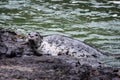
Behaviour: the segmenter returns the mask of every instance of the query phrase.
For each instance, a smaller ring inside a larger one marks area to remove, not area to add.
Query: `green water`
[[[108,0],[0,0],[0,27],[5,28],[9,28],[22,33],[27,33],[31,31],[37,31],[41,33],[42,35],[51,34],[61,34],[76,38],[94,47],[95,47],[101,51],[106,54],[120,54],[120,1],[119,3],[111,2]],[[120,0],[115,0],[118,1]]]

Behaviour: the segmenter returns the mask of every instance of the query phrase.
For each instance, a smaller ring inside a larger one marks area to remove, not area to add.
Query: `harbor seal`
[[[71,38],[63,35],[55,34],[48,35],[44,36],[42,36],[37,32],[32,32],[28,34],[28,40],[32,47],[37,53],[38,54],[49,54],[53,56],[63,55],[67,55],[72,56],[79,58],[85,57],[85,58],[89,57],[98,58],[103,56],[103,54],[97,50],[86,44],[76,39]]]
[[[35,55],[41,56],[42,55],[40,51],[38,49],[39,46],[40,48],[42,40],[42,36],[37,32],[32,32],[28,34],[27,38],[26,42],[27,40],[29,47],[32,49],[32,53],[33,51]]]

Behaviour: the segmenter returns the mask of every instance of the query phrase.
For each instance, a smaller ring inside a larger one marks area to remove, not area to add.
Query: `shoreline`
[[[36,56],[29,46],[25,42],[22,38],[18,37],[16,33],[14,31],[4,30],[0,30],[0,58],[1,56],[0,68],[1,72],[0,73],[0,79],[3,80],[42,80],[119,80],[120,78],[120,72],[118,68],[102,64],[99,60],[90,58],[79,59],[67,56],[52,56],[48,55]]]

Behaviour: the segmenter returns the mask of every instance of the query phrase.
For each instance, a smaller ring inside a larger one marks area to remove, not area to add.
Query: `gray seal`
[[[103,54],[99,51],[88,45],[76,39],[71,38],[63,35],[55,34],[48,35],[44,36],[42,36],[37,32],[32,32],[28,34],[28,40],[32,47],[37,53],[38,54],[46,54],[50,55],[49,54],[53,56],[63,55],[67,55],[72,56],[79,58],[85,58],[89,57],[94,58],[99,58],[103,56]]]

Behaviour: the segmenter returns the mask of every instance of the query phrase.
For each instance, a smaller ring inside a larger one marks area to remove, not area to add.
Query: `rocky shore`
[[[67,56],[62,56],[64,55],[58,56],[43,55],[39,56],[35,55],[35,54],[34,50],[32,50],[28,43],[25,41],[25,37],[20,35],[16,35],[18,34],[14,32],[9,30],[0,30],[0,80],[120,80],[120,72],[118,68],[112,67],[108,65],[102,64],[99,60],[91,58],[84,58],[78,59],[73,57]]]

